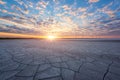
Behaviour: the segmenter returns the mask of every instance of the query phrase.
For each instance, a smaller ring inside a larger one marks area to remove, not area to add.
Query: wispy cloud
[[[95,3],[99,1],[100,0],[89,0],[89,3]]]
[[[5,2],[1,0],[0,0],[0,4],[4,5],[5,4],[7,3]]]

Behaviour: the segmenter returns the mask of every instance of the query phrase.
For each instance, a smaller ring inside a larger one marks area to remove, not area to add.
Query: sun
[[[50,40],[54,40],[56,37],[57,36],[50,35],[46,37]]]

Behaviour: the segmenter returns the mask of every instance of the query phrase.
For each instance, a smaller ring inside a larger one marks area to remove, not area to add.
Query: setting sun
[[[57,36],[50,35],[46,37],[50,40],[54,40],[56,37]]]

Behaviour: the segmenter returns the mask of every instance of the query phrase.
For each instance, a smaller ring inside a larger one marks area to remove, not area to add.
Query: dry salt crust
[[[89,41],[61,40],[52,41],[42,40],[36,40],[30,39],[32,40],[0,40],[0,80],[120,80],[120,42],[102,42]]]

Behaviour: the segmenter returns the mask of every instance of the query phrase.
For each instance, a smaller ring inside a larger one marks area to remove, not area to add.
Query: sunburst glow
[[[50,35],[46,37],[50,40],[55,40],[56,38],[56,36]]]

